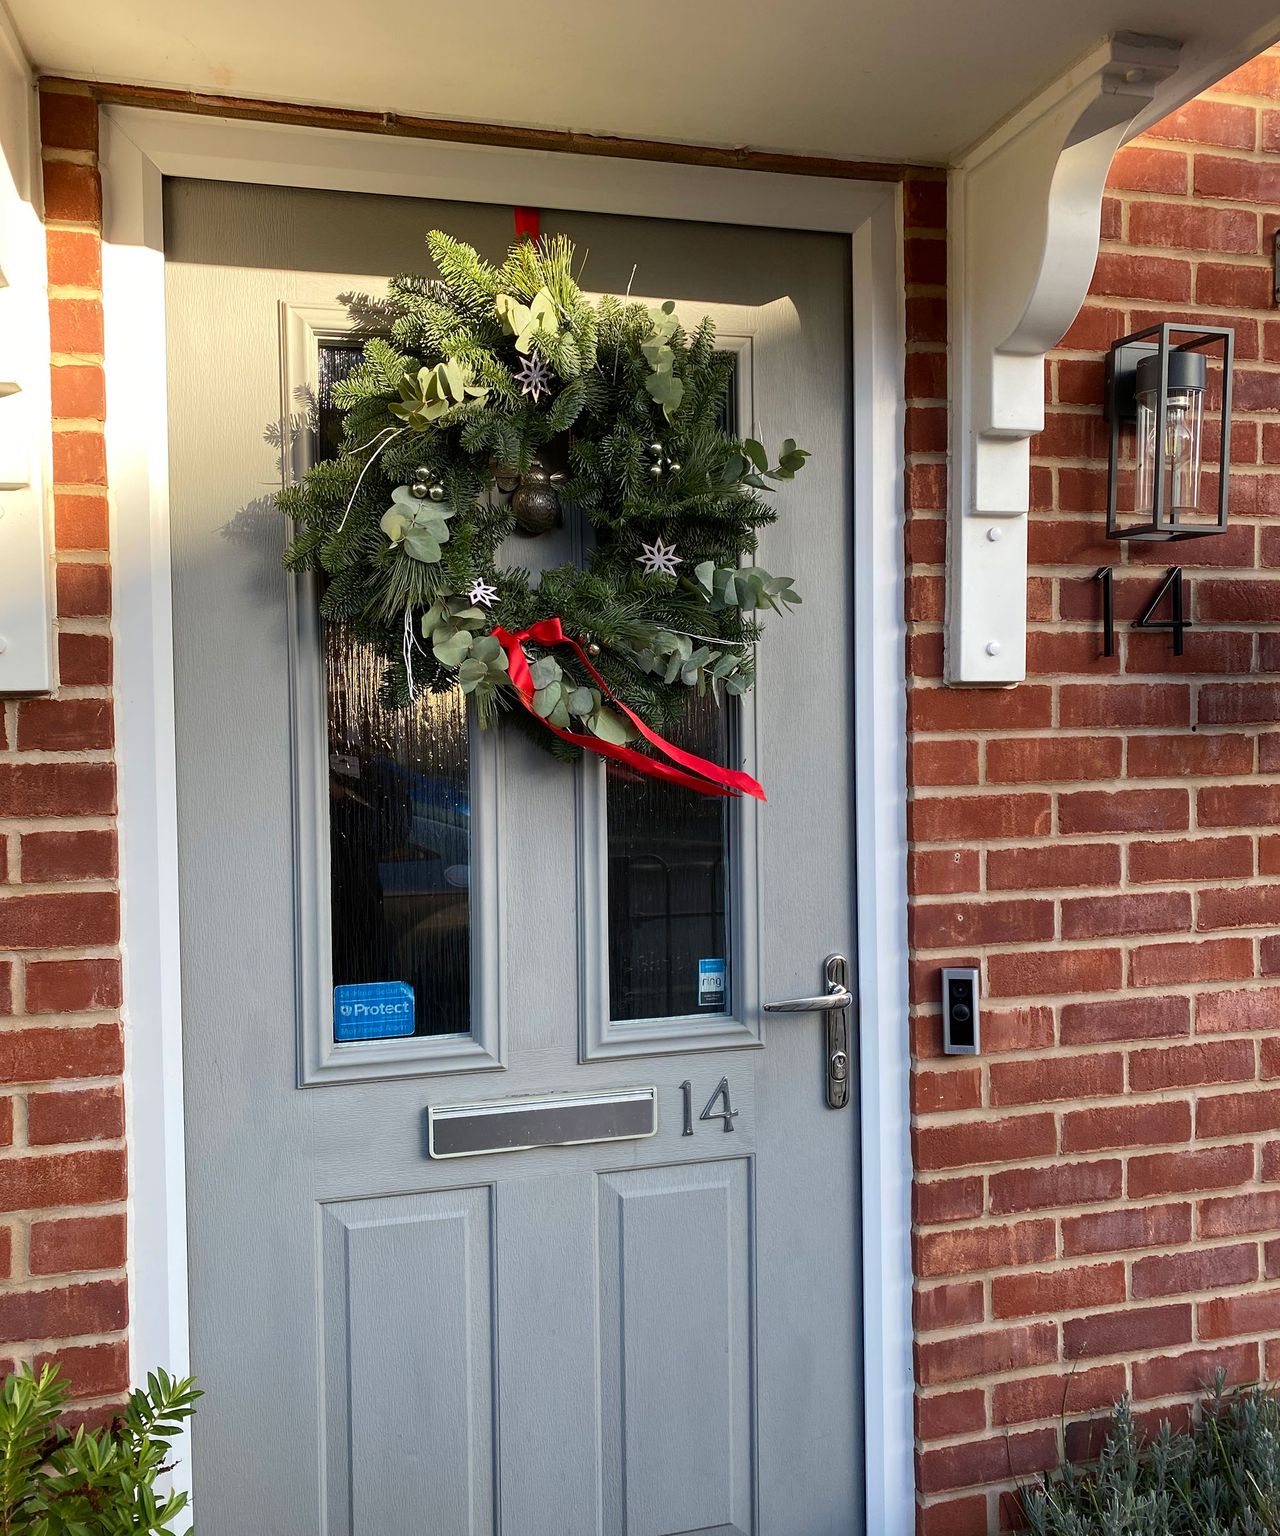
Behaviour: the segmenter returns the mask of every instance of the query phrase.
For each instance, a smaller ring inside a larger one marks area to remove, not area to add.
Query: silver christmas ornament
[[[530,354],[524,361],[520,369],[513,375],[514,381],[520,385],[522,394],[532,399],[535,406],[544,394],[550,395],[552,375],[549,365],[540,357]]]
[[[650,544],[642,544],[642,554],[636,558],[646,575],[665,574],[673,577],[677,574],[676,567],[683,561],[676,553],[675,544],[667,545],[660,536]]]
[[[511,510],[518,529],[529,534],[542,534],[560,525],[561,517],[557,489],[566,477],[558,472],[550,472],[536,455],[530,462],[529,469],[521,476],[519,486],[512,496]]]
[[[439,502],[445,499],[445,491],[443,486],[439,483],[435,483],[430,486],[428,493],[429,498],[433,501]]]

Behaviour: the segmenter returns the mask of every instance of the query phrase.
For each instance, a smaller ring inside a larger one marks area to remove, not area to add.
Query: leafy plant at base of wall
[[[58,1422],[69,1393],[54,1364],[46,1364],[37,1377],[28,1366],[6,1377],[0,1395],[0,1536],[174,1536],[172,1524],[189,1503],[186,1492],[158,1491],[155,1482],[170,1466],[172,1444],[191,1415],[199,1395],[192,1379],[176,1380],[160,1370],[148,1376],[146,1387],[133,1390],[122,1413],[105,1429],[69,1431]]]
[[[788,578],[775,578],[752,561],[759,529],[777,518],[771,494],[801,469],[808,455],[787,438],[774,466],[761,442],[724,431],[722,408],[733,379],[733,357],[717,349],[710,319],[686,330],[673,305],[588,299],[573,276],[574,248],[562,237],[515,244],[499,267],[439,230],[426,238],[439,275],[393,278],[383,310],[387,333],[367,342],[361,363],[333,391],[333,402],[346,413],[340,457],[315,466],[277,499],[295,528],[285,565],[326,576],[322,615],[350,627],[384,657],[386,702],[405,705],[422,689],[465,688],[483,726],[515,698],[506,652],[495,653],[492,631],[515,635],[553,616],[584,649],[612,695],[657,729],[682,719],[691,691],[736,694],[751,687],[762,611],[784,612],[800,600]],[[552,658],[530,642],[527,660],[539,670],[537,713],[546,721],[618,743],[636,735],[577,657],[564,647]],[[584,567],[564,563],[539,572],[500,562],[523,506],[511,502],[536,481],[544,499],[559,480],[558,498],[591,528]],[[560,755],[577,755],[546,731],[538,739]],[[466,596],[486,592],[483,612]]]
[[[1221,1373],[1189,1432],[1174,1434],[1166,1421],[1153,1440],[1144,1443],[1126,1400],[1118,1405],[1099,1461],[1084,1468],[1065,1463],[1056,1476],[1046,1475],[1042,1486],[1020,1491],[1025,1524],[1035,1536],[1276,1536],[1280,1531],[1280,1402],[1272,1392],[1257,1386],[1226,1393]]]

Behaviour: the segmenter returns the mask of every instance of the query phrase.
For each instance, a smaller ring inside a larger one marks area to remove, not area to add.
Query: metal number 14
[[[725,1133],[734,1131],[733,1121],[740,1112],[732,1108],[728,1076],[722,1078],[703,1108],[698,1118],[702,1121],[721,1119]],[[693,1116],[692,1085],[688,1079],[680,1084],[683,1101],[683,1136],[694,1135]],[[719,1101],[723,1106],[719,1109],[714,1108]]]
[[[1184,633],[1193,623],[1186,615],[1188,606],[1185,578],[1181,567],[1172,567],[1140,617],[1132,621],[1133,629],[1166,629],[1171,632],[1173,654],[1183,656],[1185,646]],[[1110,567],[1100,567],[1093,578],[1101,584],[1104,643],[1104,656],[1115,656],[1114,571]],[[1156,610],[1167,596],[1170,604],[1170,618],[1156,619]]]

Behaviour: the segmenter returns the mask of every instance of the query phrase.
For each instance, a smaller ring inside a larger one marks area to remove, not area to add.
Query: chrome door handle
[[[852,995],[845,987],[841,986],[823,995],[792,999],[765,1004],[764,1011],[777,1012],[827,1012],[846,1008],[852,1002]]]
[[[848,988],[848,961],[842,954],[831,954],[825,960],[824,973],[827,989],[825,993],[764,1004],[764,1011],[788,1013],[820,1012],[826,1015],[826,1073],[828,1106],[835,1109],[846,1107],[849,1101],[849,1055],[848,1012],[855,1000]]]

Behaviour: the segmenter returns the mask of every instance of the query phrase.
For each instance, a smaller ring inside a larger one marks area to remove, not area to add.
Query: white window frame
[[[102,113],[108,470],[111,492],[131,1176],[131,1354],[135,1377],[156,1363],[181,1373],[188,1365],[187,1280],[177,833],[169,544],[162,182],[164,175],[289,186],[844,233],[851,242],[855,706],[857,979],[860,1002],[861,1206],[849,1215],[861,1231],[866,1531],[882,1536],[909,1536],[914,1529],[906,904],[906,736],[903,512],[904,335],[902,198],[898,183],[788,175],[438,142],[109,106]]]

